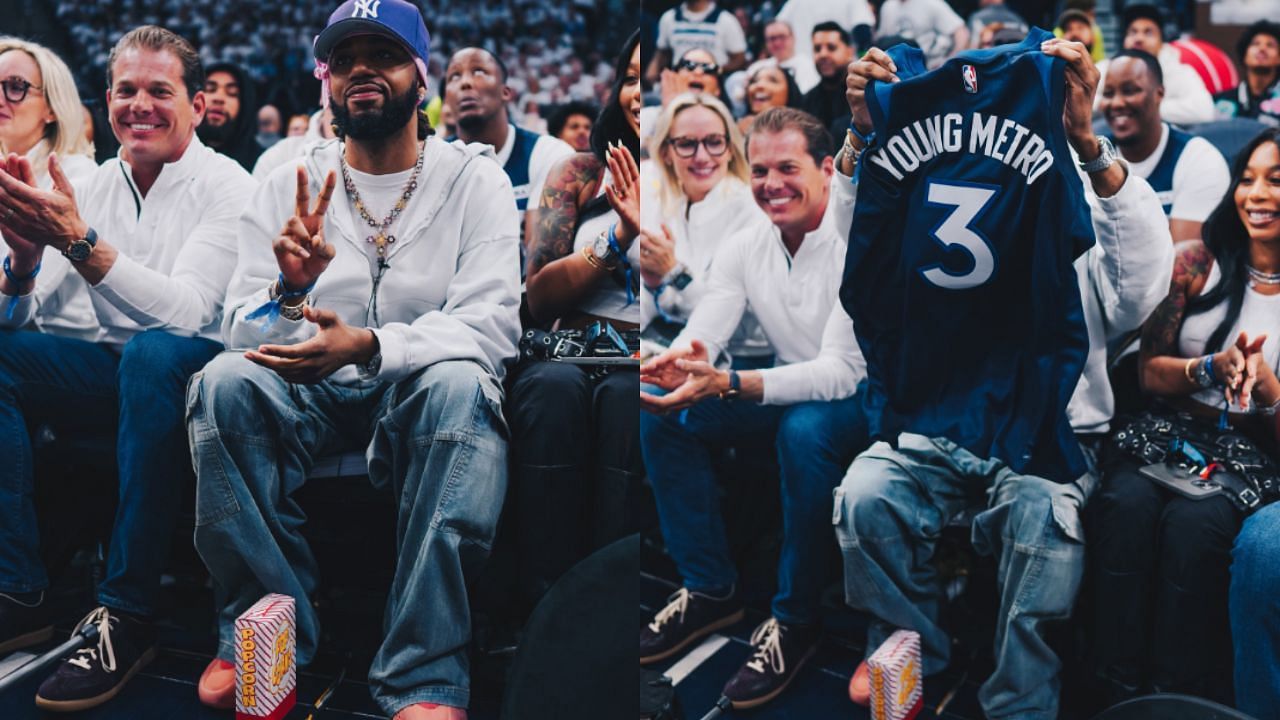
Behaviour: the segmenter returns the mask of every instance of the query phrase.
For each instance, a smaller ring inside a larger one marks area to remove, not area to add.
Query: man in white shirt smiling
[[[866,446],[867,427],[854,391],[865,372],[849,319],[836,301],[853,202],[832,197],[831,138],[818,120],[799,110],[777,107],[758,116],[748,141],[751,185],[757,203],[770,219],[726,239],[712,264],[709,288],[670,350],[643,366],[641,381],[669,392],[664,395],[642,394],[641,439],[667,545],[685,584],[641,633],[641,663],[657,662],[679,652],[702,635],[741,619],[743,607],[719,509],[711,458],[714,449],[750,436],[763,436],[776,443],[781,474],[784,538],[771,617],[753,635],[753,653],[723,689],[736,708],[760,706],[783,691],[818,645],[819,596],[826,581],[825,556],[834,539],[830,524],[831,494],[852,458]],[[725,346],[749,305],[777,355],[777,367],[756,371],[717,371],[706,362]]]
[[[183,493],[185,469],[191,467],[183,421],[186,380],[220,350],[221,306],[236,260],[236,222],[256,184],[236,163],[204,146],[194,133],[205,111],[203,70],[196,52],[185,40],[157,26],[144,26],[123,36],[110,56],[108,100],[111,126],[122,146],[118,157],[102,164],[81,193],[73,192],[56,159],[51,159],[52,191],[37,190],[0,171],[0,217],[4,217],[11,270],[32,282],[44,245],[61,250],[90,287],[93,306],[101,328],[96,342],[47,337],[39,350],[10,342],[0,354],[0,372],[8,381],[1,400],[16,418],[24,411],[45,416],[55,429],[70,435],[114,430],[118,411],[117,459],[121,489],[105,579],[98,591],[100,606],[83,621],[99,626],[100,642],[68,659],[38,689],[36,705],[54,711],[82,710],[108,701],[155,652],[154,615],[160,579]],[[24,428],[5,432],[9,458],[0,489],[0,592],[19,602],[0,605],[0,647],[16,637],[37,635],[50,624],[42,602],[48,579],[39,559],[31,494],[31,445]],[[30,294],[15,306],[15,315],[32,312]]]

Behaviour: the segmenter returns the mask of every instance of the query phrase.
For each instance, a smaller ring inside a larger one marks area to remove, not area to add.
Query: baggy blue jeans
[[[774,433],[780,470],[783,538],[778,571],[778,589],[772,603],[772,613],[781,623],[814,625],[818,620],[821,593],[827,577],[826,553],[833,538],[826,521],[831,511],[831,494],[852,458],[867,445],[867,426],[859,396],[832,402],[810,402],[789,406],[768,406],[742,401],[705,400],[684,413],[661,416],[641,412],[641,444],[657,504],[664,540],[686,587],[695,591],[719,591],[733,586],[738,576],[729,550],[712,463],[712,452],[755,435]]]
[[[1274,503],[1259,510],[1245,521],[1236,539],[1232,555],[1229,609],[1234,652],[1235,700],[1239,709],[1261,720],[1280,720],[1280,503]]]
[[[384,622],[384,640],[371,665],[369,677],[373,698],[389,716],[419,701],[466,708],[469,700],[468,644],[471,630],[467,588],[490,551],[507,483],[507,433],[500,409],[501,391],[496,379],[474,362],[456,361],[436,363],[399,382],[293,385],[236,353],[223,353],[193,377],[188,389],[188,428],[198,480],[195,545],[214,578],[219,599],[219,657],[230,662],[234,657],[234,620],[264,594],[274,592],[294,597],[297,604],[297,662],[303,666],[314,658],[319,635],[318,618],[309,600],[318,583],[318,566],[299,529],[306,519],[292,493],[302,486],[317,457],[372,439],[366,447],[370,479],[376,487],[389,487],[397,505],[397,561]]]
[[[184,428],[184,394],[188,377],[222,349],[218,343],[199,338],[181,337],[154,329],[134,336],[119,355],[106,345],[23,330],[0,330],[0,454],[11,459],[0,468],[0,591],[26,592],[44,589],[49,583],[40,557],[33,494],[33,456],[29,430],[48,423],[61,436],[91,435],[116,439],[119,486],[119,500],[108,557],[107,580],[99,587],[99,601],[116,609],[144,616],[155,613],[160,575],[166,562],[185,482],[192,476]]]
[[[886,442],[877,442],[855,460],[836,491],[833,521],[844,559],[846,602],[874,617],[868,628],[868,654],[880,646],[896,628],[920,632],[925,674],[939,673],[949,662],[950,641],[938,622],[943,591],[931,558],[945,524],[985,498],[986,509],[973,520],[972,541],[977,551],[997,557],[1000,604],[995,641],[995,672],[979,689],[979,699],[987,717],[1046,720],[1058,717],[1060,662],[1039,632],[1043,622],[1069,616],[1084,572],[1083,527],[1079,516],[1086,494],[1080,483],[1057,483],[1034,476],[1016,474],[999,460],[979,458],[947,440],[902,433],[896,450]]]

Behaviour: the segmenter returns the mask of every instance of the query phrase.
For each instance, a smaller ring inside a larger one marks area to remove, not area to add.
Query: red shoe
[[[402,709],[395,715],[393,720],[467,720],[467,712],[463,709],[444,705],[429,703],[418,703]]]
[[[855,704],[865,707],[870,705],[870,696],[871,692],[869,674],[869,668],[865,661],[860,663],[850,681],[848,690],[850,698]]]
[[[200,700],[204,705],[218,709],[233,709],[235,705],[235,666],[231,663],[215,658],[206,668],[199,679],[198,688],[198,695]]]

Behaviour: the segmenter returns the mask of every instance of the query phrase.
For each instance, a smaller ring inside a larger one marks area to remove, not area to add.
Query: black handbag
[[[1199,476],[1198,485],[1217,485],[1229,500],[1247,515],[1280,497],[1280,472],[1274,459],[1249,438],[1234,429],[1221,427],[1183,412],[1163,409],[1142,412],[1111,436],[1110,442],[1114,451],[1148,464],[1162,464]]]

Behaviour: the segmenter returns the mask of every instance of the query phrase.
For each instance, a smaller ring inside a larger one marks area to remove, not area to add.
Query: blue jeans
[[[641,444],[657,504],[664,540],[687,589],[718,593],[735,585],[738,574],[730,555],[712,462],[713,452],[753,436],[774,435],[781,474],[781,498],[784,534],[778,571],[778,589],[772,603],[772,614],[784,624],[815,624],[818,619],[821,593],[827,577],[825,558],[833,536],[826,522],[831,512],[831,494],[852,458],[867,445],[867,426],[859,395],[839,401],[803,403],[791,406],[770,406],[738,401],[705,400],[684,413],[661,416],[641,412]]]
[[[1232,555],[1229,607],[1234,652],[1235,698],[1239,709],[1261,720],[1280,720],[1280,503],[1273,503],[1248,518],[1236,539]]]
[[[833,521],[844,558],[846,601],[874,618],[868,629],[868,653],[875,651],[896,628],[912,629],[921,635],[925,675],[940,672],[949,662],[950,641],[938,622],[943,590],[931,560],[940,534],[950,520],[985,499],[986,509],[973,520],[972,541],[978,552],[997,556],[1000,605],[995,642],[996,670],[980,689],[978,697],[988,718],[1057,718],[1060,662],[1040,634],[1041,623],[1069,616],[1084,571],[1083,527],[1078,515],[1086,494],[1077,483],[1063,484],[1013,472],[999,460],[982,460],[947,440],[902,434],[896,449],[881,441],[856,458],[836,492]]]
[[[143,332],[127,342],[120,356],[104,345],[29,331],[4,330],[0,332],[0,454],[13,459],[0,472],[0,591],[27,592],[48,587],[47,575],[39,556],[35,509],[32,503],[32,448],[28,429],[48,424],[60,437],[116,437],[119,475],[119,502],[108,561],[108,576],[99,593],[99,601],[117,609],[141,615],[153,614],[158,586],[182,496],[183,479],[190,477],[183,418],[186,378],[221,348],[209,340],[179,337],[160,331]]]
[[[397,562],[384,622],[385,638],[371,665],[369,679],[374,699],[389,716],[419,701],[466,707],[469,700],[468,644],[471,630],[467,589],[490,550],[507,483],[506,432],[500,409],[501,392],[496,380],[476,364],[463,361],[437,363],[397,383],[291,385],[237,353],[223,353],[193,377],[188,389],[188,430],[198,479],[195,546],[215,579],[219,603],[219,658],[234,661],[234,620],[265,593],[292,595],[297,603],[297,661],[301,666],[313,660],[319,635],[318,618],[309,600],[318,583],[318,566],[299,530],[306,518],[293,496],[318,457],[367,443],[370,481],[379,488],[389,487],[397,507]]]

